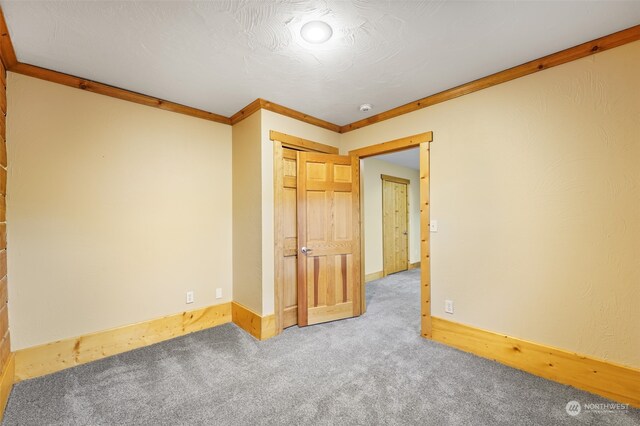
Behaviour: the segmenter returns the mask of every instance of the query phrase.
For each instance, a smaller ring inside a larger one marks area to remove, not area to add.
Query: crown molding
[[[479,79],[412,102],[375,115],[340,127],[340,133],[345,133],[409,113],[468,94],[547,69],[595,54],[609,49],[640,40],[640,25],[632,27],[579,45],[578,45],[514,67]]]
[[[264,99],[258,98],[233,115],[230,119],[232,125],[236,124],[248,117],[258,110],[264,109],[301,121],[338,133],[340,132],[341,126],[281,105],[275,103]]]
[[[237,124],[257,111],[264,109],[338,133],[345,133],[393,118],[528,75],[629,43],[640,40],[640,24],[632,27],[546,56],[479,79],[383,112],[370,117],[341,126],[261,98],[255,100],[230,117],[183,105],[63,73],[19,62],[16,57],[4,16],[0,7],[0,58],[8,71],[14,72],[120,99],[229,125]]]

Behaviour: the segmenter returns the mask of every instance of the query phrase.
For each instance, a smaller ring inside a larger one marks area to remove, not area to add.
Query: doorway
[[[283,148],[303,151],[336,154],[338,150],[334,147],[271,131],[271,139],[274,143],[274,223],[275,239],[274,252],[275,270],[274,283],[276,335],[295,320],[292,314],[299,306],[285,306],[285,297],[290,303],[294,300],[292,296],[294,275],[290,273],[288,279],[290,288],[289,295],[285,296],[285,257],[301,256],[300,253],[285,255],[293,247],[299,248],[298,235],[285,237],[284,229],[287,225],[282,221],[286,214],[283,210],[285,181],[292,183],[293,176],[284,176]],[[355,182],[360,182],[360,192],[363,188],[358,169],[362,159],[376,155],[395,152],[411,148],[419,147],[420,176],[419,181],[419,205],[420,217],[419,221],[420,235],[419,239],[421,271],[421,335],[431,338],[430,291],[429,232],[429,144],[432,140],[432,132],[427,132],[351,151],[350,150],[351,164],[356,165]],[[360,241],[360,250],[353,257],[359,271],[357,275],[358,279],[353,281],[353,288],[359,287],[358,300],[354,299],[354,316],[366,311],[364,291],[365,278],[363,262],[360,261],[364,251],[363,241],[360,237],[363,230],[363,221],[360,219],[360,229],[354,228],[354,241]],[[361,198],[359,206],[354,206],[354,211],[358,209],[358,218],[361,219],[362,203]],[[356,310],[355,303],[360,303],[360,308]],[[287,323],[284,318],[290,318]],[[299,303],[300,293],[297,297]]]

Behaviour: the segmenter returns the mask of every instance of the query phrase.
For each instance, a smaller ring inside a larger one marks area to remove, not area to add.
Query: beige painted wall
[[[382,194],[382,182],[381,175],[385,174],[410,180],[409,189],[409,263],[420,262],[420,252],[419,179],[419,171],[377,159],[373,157],[362,159],[361,174],[364,186],[363,193],[364,208],[363,212],[365,251],[365,274],[369,274],[383,271]]]
[[[261,110],[262,128],[262,207],[263,211],[262,220],[263,231],[262,235],[263,281],[263,296],[262,315],[269,315],[274,313],[274,222],[273,159],[273,143],[269,138],[269,131],[273,130],[329,145],[339,146],[340,134],[315,126],[266,110]]]
[[[640,41],[630,44],[342,135],[342,149],[347,150],[429,130],[435,131],[431,149],[431,218],[439,220],[439,233],[431,234],[433,315],[640,368],[640,110]],[[455,315],[444,314],[444,299],[455,301]]]
[[[261,119],[259,113],[255,113],[234,126],[232,130],[233,149],[233,294],[234,300],[257,313],[262,313],[262,272],[263,268],[262,251],[262,193],[261,158],[260,154],[261,146]]]
[[[9,157],[8,218],[10,317],[13,350],[230,301],[232,272],[231,263],[231,127],[111,98],[20,75],[9,73],[8,153]],[[189,290],[195,291],[195,303],[186,305],[185,294]],[[215,299],[215,288],[222,288],[223,299]]]

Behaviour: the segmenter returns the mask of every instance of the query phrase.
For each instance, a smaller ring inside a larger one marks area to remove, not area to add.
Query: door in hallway
[[[360,261],[359,188],[359,161],[353,157],[307,152],[298,152],[297,167],[298,285],[298,298],[297,309],[299,326],[303,326],[356,316],[361,314]]]
[[[408,269],[408,188],[409,180],[386,175],[382,175],[383,198],[383,272],[385,276],[394,273]]]

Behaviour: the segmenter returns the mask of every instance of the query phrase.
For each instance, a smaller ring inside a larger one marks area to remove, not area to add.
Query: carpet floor
[[[368,311],[362,317],[303,328],[293,327],[274,338],[260,343],[233,324],[227,324],[67,370],[16,384],[10,398],[4,420],[5,425],[180,425],[184,424],[229,425],[373,425],[547,425],[570,424],[608,425],[640,425],[640,411],[631,408],[609,412],[584,410],[576,416],[569,416],[564,408],[572,399],[584,403],[607,403],[605,399],[510,368],[419,337],[419,270],[411,270],[367,284]]]

